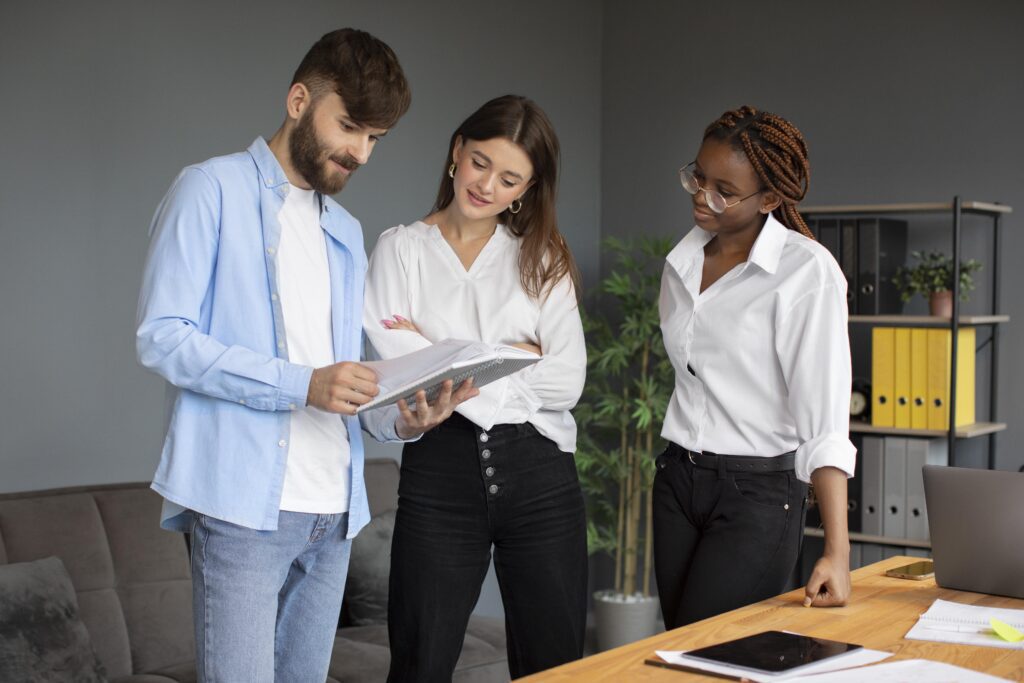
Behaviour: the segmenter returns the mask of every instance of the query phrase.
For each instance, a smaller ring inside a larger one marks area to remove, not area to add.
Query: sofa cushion
[[[386,625],[378,625],[342,628],[338,632],[331,658],[330,676],[342,683],[376,683],[384,679],[391,663],[387,629]],[[500,620],[488,617],[472,616],[469,622],[463,646],[453,676],[453,683],[503,683],[509,681],[509,672],[506,659],[504,623]]]
[[[91,645],[89,633],[79,617],[77,600],[71,580],[61,560],[55,557],[40,560],[0,566],[0,680],[34,682],[75,680],[84,682],[105,681],[104,671]]]
[[[388,587],[391,550],[396,510],[391,510],[371,519],[370,523],[364,527],[353,541],[348,576],[344,594],[342,623],[346,625],[363,626],[387,623]]]

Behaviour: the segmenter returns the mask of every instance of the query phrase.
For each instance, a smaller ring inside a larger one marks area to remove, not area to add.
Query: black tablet
[[[860,649],[859,645],[794,634],[780,631],[767,631],[758,634],[686,652],[683,656],[747,669],[763,673],[780,673]]]

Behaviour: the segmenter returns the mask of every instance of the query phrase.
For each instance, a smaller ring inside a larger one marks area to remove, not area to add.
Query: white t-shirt
[[[661,327],[666,349],[675,371],[675,386],[666,414],[662,437],[692,451],[747,456],[773,456],[796,450],[795,474],[806,482],[816,468],[834,466],[854,476],[855,450],[848,435],[851,365],[847,323],[846,280],[834,258],[823,246],[786,227],[769,215],[746,260],[700,293],[705,246],[715,235],[695,226],[668,255],[660,293]]]
[[[278,288],[284,319],[289,362],[315,367],[334,364],[330,279],[325,236],[320,224],[320,202],[314,191],[289,186],[289,192],[278,217],[281,227],[281,236],[278,251]],[[350,450],[345,424],[339,415],[325,412],[310,406],[291,412],[290,440],[280,509],[293,512],[332,514],[348,511]]]
[[[529,296],[521,285],[518,263],[520,240],[500,225],[467,271],[437,227],[421,222],[393,228],[381,234],[370,260],[365,291],[364,328],[373,347],[384,358],[392,358],[449,338],[481,341],[493,344],[532,343],[542,347],[543,361],[481,388],[480,395],[460,405],[456,410],[485,430],[496,424],[531,422],[539,433],[555,442],[562,451],[575,452],[577,428],[570,411],[581,395],[586,373],[586,348],[575,292],[568,278],[556,284],[550,293],[538,300]],[[384,329],[380,321],[398,314],[412,321],[422,333]]]

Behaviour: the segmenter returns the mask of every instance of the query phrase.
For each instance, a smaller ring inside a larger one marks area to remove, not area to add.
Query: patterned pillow
[[[89,683],[106,680],[103,669],[92,647],[88,631],[79,619],[77,598],[71,581],[60,559],[51,557],[37,561],[0,566],[0,681],[22,681],[26,683],[69,681]]]

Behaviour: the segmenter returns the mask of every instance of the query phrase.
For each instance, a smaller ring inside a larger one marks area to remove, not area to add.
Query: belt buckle
[[[694,459],[692,451],[691,452],[688,448],[687,450],[687,454],[689,459],[692,464],[696,466],[696,463]]]

